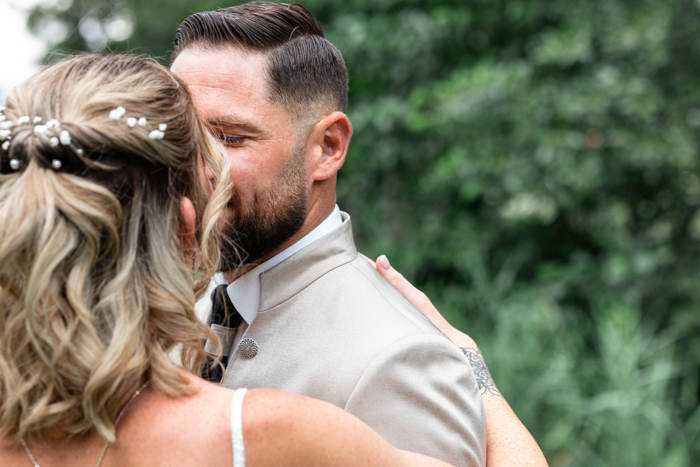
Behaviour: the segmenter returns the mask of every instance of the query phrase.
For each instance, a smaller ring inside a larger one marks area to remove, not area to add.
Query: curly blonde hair
[[[195,112],[193,102],[184,85],[163,66],[138,57],[89,55],[72,58],[46,69],[15,89],[7,98],[4,117],[13,124],[11,140],[0,153],[0,409],[0,436],[34,437],[51,428],[69,435],[98,434],[112,442],[115,438],[114,419],[138,385],[147,380],[169,395],[180,396],[196,391],[168,356],[175,346],[182,345],[183,366],[196,373],[203,361],[203,338],[216,339],[194,314],[195,291],[203,291],[218,265],[220,247],[215,231],[232,190],[227,158]],[[202,264],[198,282],[193,279],[191,254],[185,254],[179,235],[180,203],[184,195],[192,200],[198,214],[196,234],[201,248]],[[203,184],[205,163],[219,175],[219,182],[207,205]],[[61,122],[36,131],[33,120],[27,125],[25,116]],[[162,124],[168,125],[163,139],[151,139],[148,133]],[[127,114],[118,120],[110,118],[110,112],[121,105]],[[146,126],[130,126],[129,117],[146,118]],[[71,136],[70,144],[56,144],[63,130]],[[62,162],[60,169],[51,165],[54,159]]]

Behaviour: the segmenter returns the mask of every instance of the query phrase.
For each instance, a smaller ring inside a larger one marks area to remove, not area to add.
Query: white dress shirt
[[[299,251],[342,225],[342,218],[337,204],[333,211],[323,222],[302,238],[281,252],[247,272],[228,285],[227,290],[229,297],[244,321],[238,327],[230,350],[231,353],[240,340],[244,332],[253,321],[257,315],[260,303],[260,274],[272,268]],[[213,278],[211,290],[218,285],[227,284],[226,279],[222,273],[217,273]]]

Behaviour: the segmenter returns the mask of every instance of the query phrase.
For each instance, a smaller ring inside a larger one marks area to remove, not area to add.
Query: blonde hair
[[[203,339],[213,336],[194,314],[195,289],[202,292],[219,264],[217,224],[231,193],[230,169],[221,147],[210,137],[182,83],[161,65],[136,57],[87,55],[68,59],[45,70],[18,87],[7,97],[5,117],[14,124],[10,147],[1,151],[0,190],[0,435],[35,436],[50,428],[71,436],[96,432],[110,441],[115,440],[113,420],[136,388],[146,379],[172,397],[195,392],[168,355],[176,345],[182,345],[183,365],[192,372],[198,371],[203,359]],[[181,197],[190,197],[198,213],[197,236],[203,254],[200,281],[193,284],[192,260],[178,236]],[[208,205],[202,186],[204,162],[221,175]],[[33,124],[19,124],[24,115],[61,122],[37,134]],[[168,124],[163,140],[149,138],[149,132],[160,124]],[[127,114],[119,120],[110,119],[110,110],[123,106]],[[127,117],[146,118],[147,127],[127,125]],[[71,145],[55,144],[64,129],[71,135]],[[20,170],[7,169],[11,159],[22,162]],[[51,166],[53,159],[63,161],[60,170]]]

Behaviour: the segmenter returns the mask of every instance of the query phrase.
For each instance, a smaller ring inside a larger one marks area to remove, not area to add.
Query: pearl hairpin
[[[68,131],[64,130],[60,132],[60,143],[63,145],[70,145],[72,140],[70,135]]]
[[[111,119],[118,120],[126,113],[125,107],[120,106],[110,112],[109,116]]]

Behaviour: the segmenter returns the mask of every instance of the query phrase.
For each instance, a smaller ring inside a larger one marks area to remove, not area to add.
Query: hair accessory
[[[118,120],[126,113],[125,107],[120,106],[110,112],[109,116],[111,119]]]
[[[23,116],[17,120],[16,125],[26,125],[31,121],[35,123],[33,130],[33,134],[38,137],[48,132],[48,143],[51,148],[56,148],[60,145],[69,146],[72,144],[72,138],[70,134],[67,130],[62,130],[58,135],[52,134],[54,129],[60,128],[61,124],[57,119],[50,119],[44,124],[39,123],[43,121],[41,117],[35,117]],[[3,142],[1,147],[3,151],[9,151],[11,145],[13,122],[7,120],[6,116],[0,114],[0,142]],[[22,166],[20,159],[11,159],[8,166],[15,171],[19,170]],[[51,159],[51,167],[57,171],[63,167],[63,162],[59,159]],[[125,109],[121,106],[111,112],[119,115],[119,117],[123,116]],[[83,156],[84,150],[76,148],[77,155]]]
[[[71,136],[67,130],[63,130],[60,134],[60,143],[65,146],[70,145],[72,140]]]
[[[158,129],[153,130],[149,133],[148,137],[153,140],[162,140],[165,135],[164,133],[167,128],[167,124],[162,123],[158,125]],[[144,117],[137,118],[135,117],[129,117],[126,121],[127,127],[133,128],[137,125],[145,128],[148,124],[148,120]],[[120,120],[125,114],[126,110],[122,105],[111,111],[109,115],[110,118],[116,121]],[[63,143],[63,140],[60,141],[64,144],[70,144],[70,139],[68,139],[68,143]],[[63,137],[63,132],[61,134]]]
[[[153,140],[159,140],[163,139],[164,135],[164,134],[162,131],[158,130],[154,130],[149,134],[149,138]]]

